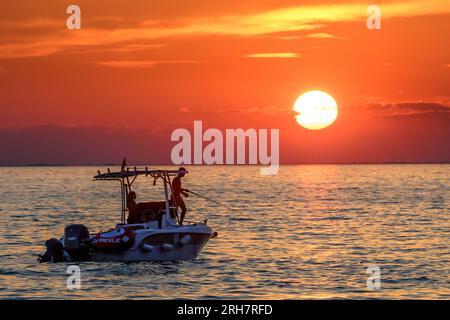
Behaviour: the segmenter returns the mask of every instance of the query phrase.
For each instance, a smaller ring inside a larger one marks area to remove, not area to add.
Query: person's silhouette
[[[187,189],[182,188],[181,182],[181,178],[183,178],[188,171],[185,168],[181,167],[178,169],[179,173],[173,180],[172,183],[172,199],[177,207],[181,208],[181,213],[179,222],[181,226],[183,223],[186,212],[187,211],[185,203],[181,196],[182,194],[186,197],[190,196],[186,193],[190,191]]]

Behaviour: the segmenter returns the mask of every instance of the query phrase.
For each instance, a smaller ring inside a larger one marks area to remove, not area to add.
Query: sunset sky
[[[366,25],[368,3],[359,1],[238,0],[192,1],[173,0],[123,1],[108,0],[84,1],[24,0],[20,1],[1,1],[0,7],[0,165],[31,164],[39,163],[54,164],[120,163],[122,156],[127,155],[131,162],[148,163],[170,162],[170,133],[177,128],[192,128],[194,120],[202,120],[205,128],[280,128],[280,156],[283,163],[425,162],[450,162],[450,2],[446,0],[375,1],[382,11],[381,30],[369,30]],[[336,123],[322,130],[308,130],[296,124],[293,104],[299,95],[316,88],[332,95],[340,108]],[[72,3],[81,7],[81,30],[68,30],[66,9]]]

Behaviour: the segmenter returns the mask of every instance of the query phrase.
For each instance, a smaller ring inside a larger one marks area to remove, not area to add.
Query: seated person
[[[133,190],[128,194],[127,198],[127,202],[128,214],[127,223],[130,224],[140,223],[142,222],[142,218],[141,214],[138,209],[136,202],[136,194]]]

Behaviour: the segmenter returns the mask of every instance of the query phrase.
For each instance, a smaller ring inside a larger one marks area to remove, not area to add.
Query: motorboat
[[[64,234],[60,239],[53,238],[46,241],[47,251],[38,257],[39,262],[83,261],[95,261],[99,262],[116,261],[130,262],[135,261],[172,261],[193,259],[197,257],[210,239],[218,236],[207,224],[207,220],[195,223],[189,222],[183,226],[179,222],[178,208],[171,199],[172,187],[171,178],[179,174],[180,170],[166,170],[132,167],[128,167],[124,161],[120,171],[114,172],[109,169],[103,173],[99,172],[92,178],[96,181],[112,181],[119,182],[121,193],[121,203],[120,222],[115,227],[103,232],[91,233],[87,227],[82,224],[72,224],[65,227]],[[130,221],[128,198],[132,191],[132,187],[138,178],[146,178],[152,180],[154,186],[161,182],[165,200],[140,203],[136,206],[140,219],[136,221]]]

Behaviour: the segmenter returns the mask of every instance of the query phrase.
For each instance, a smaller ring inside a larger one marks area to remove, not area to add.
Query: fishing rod
[[[189,191],[186,192],[193,194],[197,196],[205,199],[214,203],[222,206],[228,208],[228,209],[233,211],[237,211],[237,210],[226,205],[222,203],[216,201],[207,197],[201,195],[195,192],[189,190]]]

